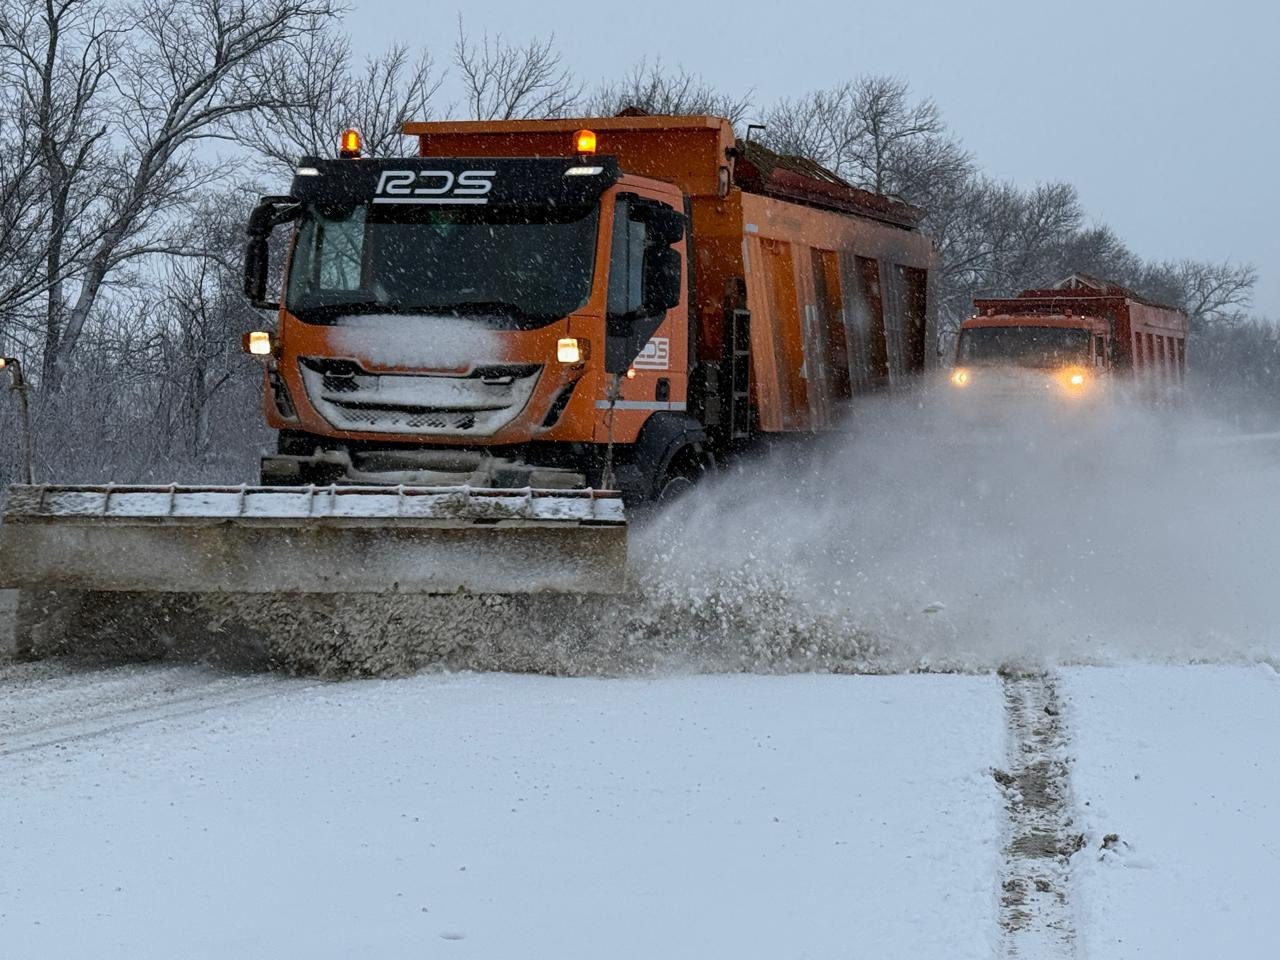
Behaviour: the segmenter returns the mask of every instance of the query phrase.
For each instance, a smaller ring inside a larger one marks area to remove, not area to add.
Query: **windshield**
[[[312,207],[300,222],[289,273],[286,306],[300,320],[323,323],[356,313],[452,314],[481,317],[500,327],[535,327],[566,316],[585,305],[592,286],[598,207],[558,215],[549,210],[506,212],[492,210],[360,206],[330,216]]]
[[[1090,333],[1086,330],[1032,325],[967,328],[960,333],[957,362],[964,365],[1006,364],[1035,367],[1056,367],[1087,362]]]

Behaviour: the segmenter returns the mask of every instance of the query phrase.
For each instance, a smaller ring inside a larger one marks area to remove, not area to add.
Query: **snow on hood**
[[[487,326],[484,317],[462,318],[441,316],[396,314],[347,316],[339,319],[331,338],[335,350],[356,356],[378,366],[426,369],[433,368],[453,368],[483,363],[501,363],[507,360],[508,347],[501,335]]]

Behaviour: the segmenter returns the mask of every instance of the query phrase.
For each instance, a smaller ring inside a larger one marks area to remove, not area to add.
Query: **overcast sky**
[[[567,63],[589,83],[618,76],[643,56],[685,66],[727,92],[753,90],[756,104],[834,84],[863,72],[906,77],[916,93],[935,98],[949,124],[988,172],[1024,185],[1057,178],[1075,183],[1090,215],[1111,225],[1142,257],[1247,260],[1261,269],[1257,311],[1280,320],[1280,14],[1279,0],[1087,0],[1039,5],[1031,0],[919,0],[867,3],[852,0],[715,3],[663,0],[623,3],[489,0],[461,7],[469,33],[500,32],[513,41],[554,32]],[[369,53],[399,39],[426,45],[442,63],[448,60],[460,4],[416,0],[351,0],[355,8],[346,21],[359,50]]]

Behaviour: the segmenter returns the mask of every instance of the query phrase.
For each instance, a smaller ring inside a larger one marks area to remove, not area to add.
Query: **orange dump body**
[[[931,241],[916,229],[920,211],[849,187],[830,174],[736,141],[729,122],[715,117],[641,117],[545,121],[408,123],[404,130],[419,138],[421,158],[464,163],[479,173],[513,158],[559,158],[588,167],[606,157],[619,174],[599,197],[590,293],[578,308],[539,326],[485,332],[467,355],[415,344],[414,336],[447,338],[466,318],[430,328],[404,316],[354,332],[349,325],[305,322],[283,306],[264,408],[270,426],[320,443],[482,450],[579,465],[588,482],[610,443],[621,463],[642,467],[640,485],[648,491],[686,446],[706,463],[760,434],[833,428],[856,395],[905,380],[926,369],[935,335],[930,280],[936,259]],[[605,369],[612,278],[621,268],[616,213],[637,202],[664,205],[686,217],[684,235],[671,246],[682,265],[679,301],[651,320],[651,331],[616,382]],[[354,406],[335,393],[347,361],[356,366],[362,406]],[[578,155],[576,132],[586,127],[596,134],[595,155]],[[476,375],[516,370],[516,385],[484,381],[477,386]],[[580,352],[574,363],[558,360],[558,344],[576,339]],[[471,417],[467,410],[483,407],[488,396],[508,407]]]

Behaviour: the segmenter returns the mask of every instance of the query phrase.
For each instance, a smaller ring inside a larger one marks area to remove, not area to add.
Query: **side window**
[[[1106,364],[1106,342],[1104,337],[1097,335],[1094,339],[1094,358],[1095,366],[1103,368]]]
[[[612,237],[607,312],[614,317],[640,313],[643,305],[643,274],[645,250],[648,238],[645,223],[631,219],[631,200],[620,197],[615,207]]]
[[[365,230],[364,216],[365,208],[360,205],[347,220],[321,221],[318,227],[317,240],[319,259],[319,288],[329,290],[355,290],[362,286],[363,253]]]
[[[299,224],[292,260],[288,269],[288,301],[294,303],[323,291],[352,291],[362,287],[365,230],[364,207],[358,207],[346,220],[328,219],[317,212],[305,217]]]

